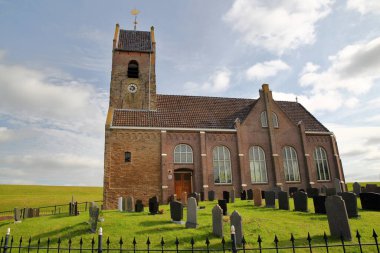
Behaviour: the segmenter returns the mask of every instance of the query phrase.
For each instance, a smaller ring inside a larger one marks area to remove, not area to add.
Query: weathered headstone
[[[247,198],[247,193],[244,189],[242,192],[241,190],[241,196],[240,194],[241,198],[240,196],[241,200],[246,200]]]
[[[171,219],[175,222],[181,222],[181,221],[183,218],[183,206],[181,202],[177,201],[173,201],[171,202],[170,203],[170,209]]]
[[[119,197],[118,200],[118,209],[121,213],[123,210],[123,197]]]
[[[307,193],[300,191],[299,191],[293,194],[294,203],[295,211],[306,212],[308,212],[308,200]]]
[[[380,194],[378,193],[367,192],[363,193],[363,192],[359,194],[360,198],[362,209],[367,210],[371,210],[380,211]]]
[[[149,199],[149,213],[153,215],[158,213],[159,205],[157,196],[155,196]]]
[[[315,196],[313,197],[313,201],[315,213],[320,214],[326,214],[326,210],[325,205],[326,196],[322,195],[320,196]]]
[[[182,192],[181,195],[181,201],[184,206],[187,206],[187,192]]]
[[[235,189],[232,189],[230,193],[231,203],[235,203]]]
[[[337,195],[337,193],[336,188],[326,188],[326,193],[325,191],[326,195],[326,196],[330,196]]]
[[[144,206],[142,202],[142,200],[138,200],[140,199],[136,200],[135,207],[135,212],[143,212],[144,210]]]
[[[128,196],[126,199],[126,211],[129,212],[134,212],[135,208],[134,198],[132,196]]]
[[[235,229],[236,243],[240,246],[242,243],[243,234],[242,223],[242,218],[236,210],[234,210],[230,217],[230,225],[235,227]]]
[[[296,187],[289,187],[289,193],[290,197],[293,197],[293,194],[298,191],[298,188]]]
[[[256,188],[253,190],[253,194],[254,206],[261,206],[262,204],[262,194],[260,189]]]
[[[348,218],[357,217],[358,217],[357,196],[353,193],[349,192],[342,192],[340,195],[344,201],[345,203]]]
[[[14,218],[15,222],[21,222],[22,218],[22,210],[18,208],[14,208]]]
[[[200,199],[202,202],[205,201],[205,196],[204,191],[201,191],[200,194]]]
[[[212,191],[208,191],[208,200],[210,201],[214,201],[215,197],[215,192],[211,190]]]
[[[267,208],[275,208],[275,192],[273,191],[265,191],[265,203]]]
[[[331,236],[340,238],[342,236],[344,240],[350,240],[352,239],[348,220],[348,216],[346,210],[345,203],[341,196],[334,195],[332,196],[328,196],[325,203],[327,216],[330,230]]]
[[[227,191],[223,191],[223,199],[225,199],[227,204],[228,203],[231,201],[229,201],[230,199],[230,193]]]
[[[252,189],[248,189],[247,192],[247,200],[253,200],[253,190]]]
[[[341,183],[341,182],[338,178],[334,178],[334,188],[336,189],[336,193],[338,193],[342,192]]]
[[[213,234],[218,237],[223,237],[223,211],[219,205],[215,205],[213,209],[212,210],[212,218]]]
[[[307,188],[306,191],[309,198],[312,198],[319,195],[319,189],[317,188]]]
[[[366,192],[371,192],[376,193],[377,191],[377,185],[375,184],[366,184]]]
[[[218,200],[218,205],[222,208],[223,212],[223,215],[227,215],[227,204],[225,200],[224,199],[222,200]]]
[[[186,228],[197,228],[198,224],[197,223],[197,206],[196,199],[192,197],[190,197],[189,199],[188,197],[187,215]]]
[[[284,210],[289,210],[289,198],[288,193],[284,191],[280,191],[278,194],[279,209]]]
[[[358,182],[354,182],[353,185],[353,191],[358,197],[361,192],[361,187],[359,183]]]
[[[95,205],[93,205],[91,209],[90,216],[90,228],[92,233],[95,233],[97,229],[97,224],[99,216],[100,209]]]

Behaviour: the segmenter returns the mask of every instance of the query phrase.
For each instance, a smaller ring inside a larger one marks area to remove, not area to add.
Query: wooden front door
[[[177,195],[177,199],[180,200],[183,192],[187,192],[188,194],[192,192],[191,181],[191,172],[182,172],[180,173],[174,173],[175,181],[175,194]]]

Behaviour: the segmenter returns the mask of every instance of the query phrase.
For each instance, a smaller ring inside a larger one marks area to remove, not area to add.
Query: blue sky
[[[154,25],[157,44],[157,93],[254,98],[258,98],[258,91],[263,83],[269,83],[275,99],[292,101],[296,98],[336,135],[347,181],[380,181],[380,2],[376,0],[306,0],[273,0],[269,1],[247,0],[140,1],[10,1],[0,0],[0,184],[97,185],[103,185],[104,124],[108,103],[111,63],[112,42],[115,24],[119,23],[122,29],[133,29],[133,18],[129,12],[134,8],[139,9],[138,30],[148,30]]]

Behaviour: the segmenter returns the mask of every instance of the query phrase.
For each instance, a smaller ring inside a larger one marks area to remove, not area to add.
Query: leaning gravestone
[[[354,182],[353,185],[353,192],[357,195],[355,196],[359,196],[359,195],[361,192],[361,187],[359,183],[358,182]]]
[[[325,191],[326,196],[332,196],[337,194],[336,188],[326,188],[326,193]]]
[[[293,194],[294,203],[295,211],[306,212],[308,212],[308,200],[307,193],[300,191],[299,191]]]
[[[189,199],[188,197],[187,215],[186,228],[197,228],[197,206],[196,199],[192,197],[190,197]]]
[[[219,205],[215,205],[213,209],[212,210],[212,218],[213,234],[218,237],[223,237],[223,211]]]
[[[313,197],[313,201],[315,213],[320,214],[326,214],[326,210],[325,205],[326,196],[320,195],[322,196],[315,196]]]
[[[226,203],[229,203],[230,195],[231,194],[227,191],[223,191],[223,199],[227,200],[226,201]]]
[[[225,200],[224,199],[222,200],[218,200],[218,205],[222,208],[223,212],[223,215],[227,215],[227,204]]]
[[[215,192],[211,190],[212,191],[208,191],[208,200],[210,201],[214,201],[215,197]]]
[[[314,196],[318,196],[319,194],[319,189],[317,188],[307,188],[306,191],[309,198],[313,198]]]
[[[278,191],[278,199],[279,205],[279,209],[284,210],[289,210],[289,198],[288,193],[284,191],[280,191],[279,193]]]
[[[355,194],[350,192],[344,192],[340,194],[345,203],[348,218],[357,217],[358,217],[357,198]]]
[[[371,192],[376,193],[377,191],[377,185],[375,184],[366,184],[366,192]]]
[[[135,208],[134,199],[132,196],[128,196],[126,199],[126,211],[129,212],[134,212]]]
[[[230,193],[231,201],[231,203],[235,203],[235,189],[232,189]]]
[[[142,201],[143,200],[138,200],[140,199],[136,200],[135,208],[135,212],[142,212],[144,211],[144,207]]]
[[[241,192],[241,196],[240,194],[241,198],[240,196],[241,200],[246,200],[247,198],[247,194],[245,190],[244,190],[242,191]]]
[[[334,181],[334,188],[336,189],[336,193],[338,193],[342,192],[341,183],[341,181],[337,178],[335,178]]]
[[[157,196],[155,196],[149,199],[149,213],[153,215],[157,214],[158,213],[159,205],[158,201]]]
[[[273,191],[265,191],[265,205],[266,203],[265,207],[270,208],[275,208],[275,192]]]
[[[22,218],[22,213],[21,209],[17,208],[14,208],[14,218],[15,222],[21,222]]]
[[[365,193],[360,193],[360,199],[362,207],[362,209],[367,210],[371,210],[380,211],[380,194],[378,193],[367,192]]]
[[[230,217],[230,225],[235,227],[235,230],[236,242],[239,246],[240,245],[242,244],[243,233],[242,224],[242,218],[236,210],[234,210]]]
[[[254,206],[261,206],[262,204],[262,194],[260,189],[256,188],[253,190],[253,194]]]
[[[119,197],[118,200],[118,209],[121,213],[123,210],[123,197]]]
[[[344,240],[352,240],[349,223],[344,200],[339,196],[335,195],[333,196],[328,196],[325,203],[327,216],[330,230],[331,236],[340,238],[342,236]]]
[[[253,200],[253,190],[252,189],[248,189],[247,192],[247,200]]]
[[[170,212],[172,221],[176,223],[181,223],[181,221],[183,218],[183,206],[181,202],[177,201],[173,201],[171,202],[170,203]]]

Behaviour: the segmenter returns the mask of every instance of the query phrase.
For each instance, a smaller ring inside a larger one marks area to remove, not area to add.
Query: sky
[[[252,98],[257,98],[262,84],[269,83],[275,100],[298,101],[303,105],[336,136],[345,174],[346,181],[380,181],[380,0],[271,0],[267,1],[251,0],[164,0],[160,1],[136,0],[104,1],[97,0],[35,1],[22,0],[12,1],[0,0],[0,184],[27,184],[103,186],[104,136],[105,119],[108,108],[113,33],[117,22],[122,29],[133,29],[133,17],[129,12],[136,7],[139,11],[137,29],[148,31],[154,25],[157,45],[156,72],[158,94],[168,94]]]

